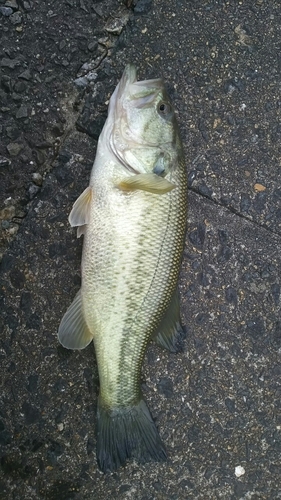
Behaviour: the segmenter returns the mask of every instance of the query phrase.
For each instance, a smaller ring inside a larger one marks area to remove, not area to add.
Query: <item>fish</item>
[[[161,78],[138,81],[136,66],[128,64],[109,102],[108,115],[98,141],[96,155],[88,186],[75,202],[69,216],[70,225],[77,228],[77,237],[84,235],[81,269],[81,288],[63,317],[58,330],[58,340],[66,349],[84,349],[93,339],[98,369],[100,386],[97,407],[96,439],[98,468],[104,472],[115,471],[131,458],[141,463],[166,460],[166,450],[141,391],[140,382],[142,365],[147,347],[151,340],[174,353],[181,349],[184,330],[181,322],[178,283],[186,232],[187,208],[187,176],[182,144],[174,109]]]

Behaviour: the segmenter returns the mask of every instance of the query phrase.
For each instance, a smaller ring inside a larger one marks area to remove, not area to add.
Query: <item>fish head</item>
[[[179,135],[174,110],[166,90],[162,79],[156,79],[137,81],[137,74],[135,66],[127,65],[120,81],[111,98],[109,108],[109,118],[112,125],[109,141],[111,150],[120,162],[130,171],[136,173],[154,173],[161,176],[166,176],[176,163],[179,149]]]

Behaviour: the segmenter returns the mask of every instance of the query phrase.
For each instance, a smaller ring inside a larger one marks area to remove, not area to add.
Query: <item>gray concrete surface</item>
[[[281,499],[280,458],[281,449],[280,362],[281,338],[280,313],[281,215],[280,155],[280,3],[268,0],[246,1],[138,1],[134,12],[117,2],[87,2],[64,1],[58,6],[53,3],[20,2],[14,11],[22,16],[22,24],[15,24],[2,14],[1,141],[0,153],[6,160],[1,165],[1,208],[14,207],[2,214],[1,317],[0,498],[7,499],[157,499]],[[140,77],[164,77],[178,111],[189,176],[189,207],[188,230],[180,284],[183,318],[187,331],[184,353],[172,356],[154,345],[149,347],[143,370],[143,390],[168,452],[167,463],[142,465],[132,462],[114,474],[102,475],[97,468],[95,454],[95,409],[98,390],[98,380],[93,345],[80,353],[66,351],[58,345],[56,333],[62,315],[79,288],[81,244],[68,224],[67,216],[75,199],[87,185],[96,147],[96,139],[106,112],[106,102],[128,61],[135,62],[140,68]],[[81,65],[92,61],[91,30],[97,34],[98,49],[103,55],[96,54],[96,79],[81,89],[73,83],[81,74]],[[117,17],[124,26],[120,34],[109,33],[104,27]],[[31,50],[28,36],[32,37],[44,69],[38,72],[38,60]],[[11,142],[20,144],[21,150],[12,156],[6,148]],[[37,102],[43,102],[46,113],[31,113]],[[31,80],[20,78],[16,72],[30,69]],[[32,172],[42,175],[42,186],[33,182]],[[21,58],[14,48],[17,39],[21,40]]]

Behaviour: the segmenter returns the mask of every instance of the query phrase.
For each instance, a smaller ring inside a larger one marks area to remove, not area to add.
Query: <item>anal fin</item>
[[[63,347],[70,349],[83,349],[90,343],[93,338],[93,334],[89,329],[84,318],[82,308],[81,290],[79,290],[70,306],[67,310],[61,321],[58,332],[58,338]]]
[[[181,323],[180,314],[179,293],[177,288],[171,301],[170,305],[167,310],[156,333],[153,337],[157,344],[167,349],[171,352],[176,353],[182,351],[183,347],[183,340],[185,337],[185,332],[183,328]]]

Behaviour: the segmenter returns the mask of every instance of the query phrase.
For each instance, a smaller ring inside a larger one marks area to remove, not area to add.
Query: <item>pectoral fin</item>
[[[75,202],[68,218],[69,222],[72,227],[79,226],[83,226],[87,225],[89,221],[90,211],[90,205],[92,198],[92,189],[89,185],[78,198]],[[81,236],[84,232],[85,227],[77,231],[77,237]]]
[[[152,173],[150,174],[137,174],[133,176],[127,178],[120,182],[117,186],[120,189],[124,191],[130,191],[141,190],[152,193],[157,194],[164,194],[174,189],[177,186],[166,179],[157,175]]]
[[[154,336],[153,340],[155,340],[157,344],[165,348],[174,353],[182,351],[183,346],[182,343],[185,333],[181,324],[180,314],[179,295],[178,289],[176,290],[169,307],[165,315],[162,320],[157,332]]]
[[[72,303],[68,309],[63,317],[59,327],[58,334],[58,338],[60,342],[65,348],[72,349],[82,349],[86,347],[91,341],[93,339],[93,335],[90,331],[85,321],[83,314],[82,307],[81,290],[79,290]]]

